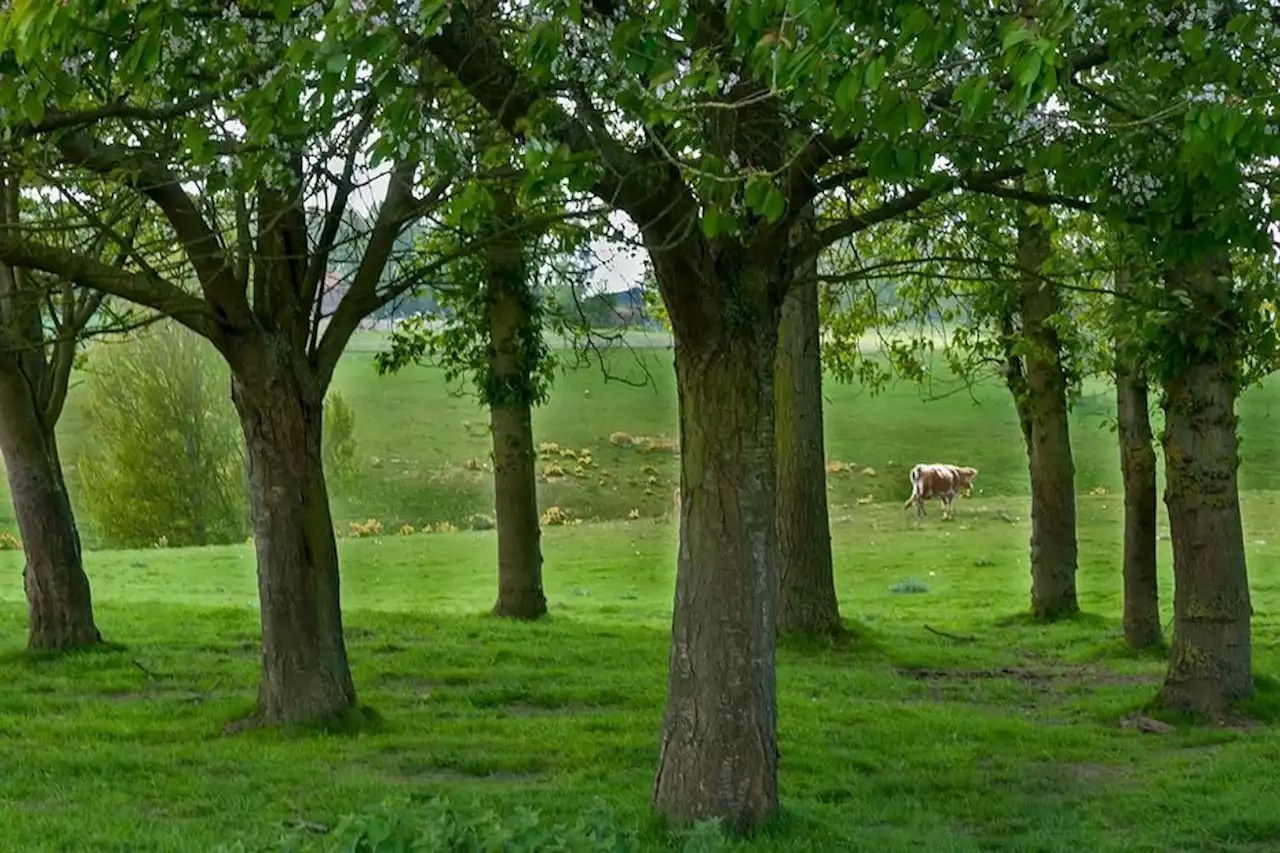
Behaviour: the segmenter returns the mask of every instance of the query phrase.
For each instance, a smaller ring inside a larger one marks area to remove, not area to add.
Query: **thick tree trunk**
[[[682,491],[679,551],[667,701],[654,797],[655,806],[674,824],[719,817],[728,827],[742,832],[760,825],[777,813],[777,712],[775,676],[777,575],[775,434],[773,386],[778,317],[775,311],[747,306],[697,340],[681,339],[675,348],[682,455]]]
[[[531,414],[532,380],[528,356],[529,336],[541,336],[534,317],[533,295],[528,287],[520,240],[518,234],[514,239],[496,241],[486,253],[487,260],[489,328],[491,345],[490,368],[490,388],[495,397],[490,403],[494,464],[495,505],[498,548],[499,592],[493,611],[498,616],[533,620],[547,613],[547,605],[542,582],[542,561],[536,479],[536,461]],[[514,201],[508,199],[510,209],[514,210]]]
[[[1147,377],[1138,354],[1128,341],[1117,339],[1115,377],[1116,385],[1118,434],[1125,503],[1123,561],[1123,628],[1126,643],[1135,650],[1159,646],[1162,640],[1159,607],[1156,536],[1157,514],[1156,456],[1149,416]],[[1121,274],[1117,279],[1118,292],[1127,289],[1127,276]]]
[[[318,388],[308,368],[285,341],[262,332],[232,358],[233,396],[245,434],[253,525],[257,554],[262,636],[262,669],[258,709],[263,723],[271,725],[304,723],[336,718],[355,705],[356,697],[344,642],[340,600],[338,555],[322,464],[322,388]]]
[[[89,581],[83,569],[81,543],[62,472],[53,425],[45,425],[29,380],[9,357],[0,357],[0,442],[25,555],[24,583],[29,613],[28,648],[35,650],[64,650],[101,643],[101,637],[95,623]]]
[[[1221,308],[1233,304],[1230,260],[1224,251],[1175,267],[1168,276],[1168,288],[1184,290],[1193,301],[1182,330],[1194,341],[1208,340],[1208,352],[1194,354],[1189,364],[1163,379],[1165,423],[1163,438],[1166,469],[1165,500],[1169,515],[1174,563],[1175,592],[1172,654],[1160,700],[1168,707],[1204,714],[1216,714],[1253,695],[1250,624],[1252,614],[1238,495],[1238,446],[1234,406],[1239,380],[1238,318]]]
[[[781,633],[811,633],[837,635],[843,631],[835,589],[827,494],[822,399],[822,376],[817,283],[807,282],[794,287],[783,304],[775,376],[775,401],[777,444],[777,522],[780,584],[777,625]]]
[[[1070,440],[1066,374],[1063,367],[1061,341],[1051,322],[1061,308],[1058,290],[1038,275],[1050,252],[1049,234],[1040,224],[1024,220],[1019,225],[1018,266],[1023,270],[1020,297],[1022,332],[1027,345],[1025,361],[1025,428],[1029,427],[1029,468],[1031,488],[1031,532],[1032,612],[1036,618],[1050,622],[1079,612],[1076,589],[1077,547],[1074,469]]]

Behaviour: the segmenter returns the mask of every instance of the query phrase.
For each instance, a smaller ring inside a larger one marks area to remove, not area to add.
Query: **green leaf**
[[[1031,87],[1039,77],[1042,66],[1042,58],[1038,52],[1030,51],[1014,67],[1014,78],[1019,85],[1025,88]]]
[[[1028,28],[1016,23],[1006,32],[1002,42],[1003,49],[1007,51],[1012,47],[1023,42],[1029,41],[1034,38],[1034,33]]]
[[[922,105],[919,99],[915,97],[911,97],[906,103],[906,120],[908,128],[914,132],[920,131],[926,124],[927,118]]]
[[[923,7],[916,5],[902,23],[902,35],[904,40],[929,30],[933,23],[931,15]]]
[[[273,13],[275,18],[278,23],[284,23],[290,18],[293,8],[293,4],[292,0],[274,0],[273,5]]]
[[[867,90],[874,90],[878,87],[884,76],[886,64],[886,61],[883,55],[876,55],[868,64],[865,70],[865,82]]]
[[[784,214],[786,210],[786,200],[781,190],[774,186],[770,185],[768,189],[766,197],[763,204],[762,212],[768,222],[773,223],[778,221]]]
[[[863,77],[858,72],[852,71],[844,76],[835,90],[834,98],[837,108],[843,112],[849,112],[855,104],[862,89]]]
[[[747,183],[744,193],[744,202],[748,209],[759,212],[763,212],[764,205],[771,186],[769,179],[764,176],[753,176]]]
[[[709,206],[706,210],[700,222],[702,232],[709,239],[713,239],[720,234],[724,232],[725,228],[724,216],[720,212],[718,208]]]

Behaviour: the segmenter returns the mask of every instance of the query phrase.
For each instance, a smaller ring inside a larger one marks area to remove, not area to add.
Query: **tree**
[[[857,255],[869,259],[840,273],[846,279],[865,278],[876,271],[901,275],[893,306],[852,304],[844,313],[855,316],[837,327],[839,348],[856,352],[861,335],[872,324],[903,330],[907,339],[891,352],[891,367],[922,385],[933,378],[926,360],[932,353],[931,336],[938,325],[948,333],[946,358],[951,371],[967,383],[998,375],[1012,395],[1027,455],[1031,503],[1031,614],[1038,619],[1051,622],[1079,612],[1075,578],[1078,569],[1074,473],[1069,424],[1070,405],[1098,342],[1079,330],[1083,299],[1069,297],[1073,291],[1091,291],[1102,286],[1073,242],[1082,241],[1071,218],[1024,206],[1012,207],[977,196],[935,200],[917,219],[856,240]],[[841,369],[847,377],[864,366],[844,355]]]
[[[777,591],[775,365],[781,309],[797,270],[827,245],[911,210],[964,178],[934,165],[952,131],[997,102],[991,81],[1015,67],[1021,83],[999,102],[1015,110],[1042,93],[1040,69],[1070,71],[1047,40],[1005,39],[1000,17],[979,21],[949,4],[935,13],[920,6],[861,8],[847,15],[830,5],[688,3],[624,6],[547,2],[508,11],[526,19],[504,30],[483,10],[458,2],[440,30],[418,30],[430,51],[508,132],[579,157],[594,194],[627,214],[641,232],[674,333],[682,456],[681,527],[667,701],[654,795],[655,806],[674,822],[716,817],[740,831],[759,826],[777,812],[775,648]],[[866,178],[884,189],[874,206],[821,224],[812,240],[792,244],[790,237],[798,215],[823,191]],[[513,31],[529,33],[516,44],[505,44]],[[1026,26],[1060,27],[1059,17]],[[975,55],[997,57],[973,66]]]
[[[102,305],[102,297],[75,287],[68,278],[53,284],[23,266],[0,261],[0,444],[26,559],[23,577],[28,606],[28,648],[50,652],[94,645],[102,641],[94,616],[90,584],[83,567],[81,541],[64,478],[56,435],[57,424],[64,407],[79,342]],[[0,234],[23,225],[22,175],[16,170],[0,174]],[[106,251],[110,241],[100,241],[89,250]],[[71,212],[64,207],[55,213],[66,222]]]
[[[277,4],[268,13],[232,5],[222,14],[173,3],[70,2],[16,5],[0,16],[4,71],[31,84],[0,92],[3,123],[18,157],[50,165],[82,193],[100,181],[111,192],[147,201],[167,230],[172,246],[113,265],[57,249],[25,234],[0,234],[0,257],[12,264],[49,271],[170,316],[211,342],[230,366],[232,396],[245,440],[261,607],[262,665],[257,718],[266,725],[302,723],[347,715],[357,704],[342,631],[338,556],[322,460],[322,401],[345,345],[364,317],[414,287],[412,279],[386,283],[382,275],[403,228],[435,207],[447,190],[452,154],[438,143],[425,167],[420,132],[430,79],[384,14]],[[322,287],[340,228],[363,174],[386,179],[372,226],[359,243],[357,272],[331,314],[323,310]],[[396,71],[367,78],[365,56],[387,58]]]
[[[1238,448],[1234,402],[1241,389],[1274,363],[1275,329],[1261,324],[1259,305],[1274,298],[1275,282],[1235,278],[1234,267],[1272,249],[1264,194],[1273,191],[1271,159],[1280,153],[1280,139],[1269,115],[1276,87],[1274,65],[1266,60],[1280,41],[1273,10],[1263,3],[1216,7],[1178,3],[1146,8],[1113,6],[1072,36],[1089,40],[1100,32],[1124,34],[1105,74],[1085,74],[1066,92],[1065,105],[1074,121],[1072,138],[1041,161],[1053,167],[1057,183],[1039,201],[1098,212],[1114,227],[1128,227],[1158,275],[1129,286],[1146,313],[1136,325],[1144,342],[1144,366],[1161,388],[1165,422],[1162,438],[1175,579],[1173,644],[1160,702],[1171,708],[1216,715],[1253,695],[1249,596],[1237,482]],[[1028,201],[1030,194],[997,183],[987,191]]]
[[[1050,622],[1079,612],[1076,590],[1077,554],[1074,470],[1069,433],[1068,387],[1070,380],[1063,360],[1063,343],[1057,329],[1064,317],[1061,296],[1056,284],[1042,276],[1052,251],[1050,233],[1044,224],[1023,213],[1017,224],[1019,282],[1018,305],[1021,351],[1015,343],[1009,356],[1011,383],[1027,443],[1031,489],[1031,562],[1032,582],[1031,611],[1036,618]]]
[[[777,503],[779,558],[778,630],[782,633],[841,635],[844,631],[835,590],[828,505],[822,397],[822,368],[818,285],[813,262],[795,273],[802,281],[792,288],[782,306],[775,380],[778,482]]]
[[[543,616],[548,608],[542,582],[542,557],[532,410],[547,399],[555,362],[544,338],[543,308],[532,287],[534,251],[543,235],[513,225],[535,214],[521,206],[516,187],[509,178],[475,182],[460,188],[447,223],[484,244],[483,251],[452,264],[445,283],[437,283],[437,294],[451,314],[437,330],[422,315],[400,324],[393,331],[390,350],[379,354],[376,365],[380,373],[392,372],[427,357],[444,366],[447,378],[470,377],[480,401],[489,408],[494,462],[495,519],[498,543],[498,595],[492,612],[498,616],[529,620]],[[476,134],[475,158],[511,168],[511,146],[486,129]],[[437,245],[427,257],[448,249]]]
[[[1159,612],[1157,543],[1157,461],[1149,414],[1149,381],[1143,361],[1143,344],[1133,330],[1131,321],[1127,316],[1136,264],[1122,255],[1117,261],[1114,278],[1116,307],[1114,354],[1114,371],[1117,407],[1117,424],[1125,504],[1123,560],[1123,628],[1126,644],[1138,650],[1156,647],[1162,643],[1162,630]]]

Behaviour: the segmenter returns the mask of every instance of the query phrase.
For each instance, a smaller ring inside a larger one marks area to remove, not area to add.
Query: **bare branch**
[[[12,266],[38,270],[72,281],[79,285],[122,298],[170,316],[185,326],[216,343],[221,340],[221,328],[202,299],[182,290],[158,276],[132,272],[77,253],[32,242],[0,231],[0,260]]]

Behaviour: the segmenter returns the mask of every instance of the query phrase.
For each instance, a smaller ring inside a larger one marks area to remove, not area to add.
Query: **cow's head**
[[[967,494],[971,494],[972,490],[972,481],[979,473],[977,468],[957,466],[955,470],[957,474],[958,483],[958,487],[964,490]]]

